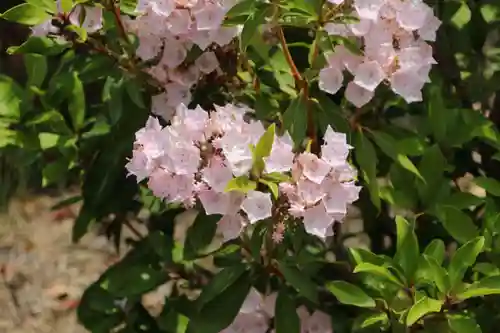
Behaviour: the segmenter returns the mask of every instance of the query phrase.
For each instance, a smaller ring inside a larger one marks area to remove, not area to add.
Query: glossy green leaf
[[[30,25],[35,25],[40,24],[50,19],[51,15],[47,13],[44,9],[33,5],[28,3],[23,3],[11,8],[2,14],[0,17],[8,21],[16,22],[21,24]]]
[[[389,322],[389,318],[386,312],[369,312],[368,313],[364,313],[358,316],[355,320],[353,324],[353,331],[359,331],[359,330],[363,331],[367,329],[373,328],[378,329],[378,328],[382,329],[388,326]]]
[[[44,81],[48,72],[48,64],[46,59],[44,56],[35,54],[28,54],[24,56],[26,71],[28,76],[28,80],[26,84],[27,88],[32,86],[40,88]]]
[[[482,297],[487,295],[500,294],[500,276],[490,276],[483,279],[470,285],[462,292],[455,295],[459,300],[463,300],[468,299],[474,297]]]
[[[356,273],[362,273],[373,274],[373,275],[381,277],[399,286],[404,286],[404,284],[393,274],[385,267],[366,262],[358,264],[355,268],[353,272]]]
[[[340,303],[359,307],[368,308],[373,308],[376,304],[373,298],[369,296],[360,288],[354,285],[344,281],[331,281],[326,284],[326,288],[337,298]]]
[[[409,328],[411,326],[424,316],[427,314],[432,313],[439,312],[442,307],[444,302],[440,300],[433,299],[426,296],[421,297],[410,309],[407,315],[406,320],[406,324]]]
[[[46,37],[30,36],[24,43],[19,46],[8,47],[7,52],[10,54],[27,54],[31,53],[35,54],[48,55],[46,56],[56,55],[61,53],[71,45],[67,41],[53,38]]]
[[[221,215],[207,215],[203,212],[199,212],[193,224],[189,228],[187,232],[184,247],[184,259],[191,260],[204,254],[203,252],[211,243],[215,235],[217,228],[217,222],[221,219]]]

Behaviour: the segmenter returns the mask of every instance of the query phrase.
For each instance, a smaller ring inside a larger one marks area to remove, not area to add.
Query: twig
[[[141,240],[145,238],[144,237],[130,222],[131,221],[125,220],[123,224],[137,237]]]
[[[304,83],[305,83],[299,71],[298,70],[287,45],[283,30],[281,26],[279,26],[277,30],[278,30],[278,35],[284,54],[286,60],[292,72],[292,76],[293,76],[297,86],[299,90],[303,89],[305,85]]]
[[[130,44],[130,40],[122,20],[121,19],[121,13],[119,8],[120,7],[113,3],[113,5],[112,12],[115,19],[116,24],[120,33],[121,34],[123,39],[129,44]]]

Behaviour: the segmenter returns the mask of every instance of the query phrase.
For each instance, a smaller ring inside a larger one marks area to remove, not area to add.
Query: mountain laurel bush
[[[22,44],[8,48],[7,53],[24,58],[27,82],[23,85],[4,75],[0,77],[0,149],[19,149],[28,162],[42,165],[42,186],[50,186],[77,181],[82,193],[57,205],[83,202],[72,233],[76,243],[96,222],[119,247],[123,227],[135,232],[131,250],[84,292],[78,310],[78,319],[90,332],[241,333],[440,332],[493,332],[499,324],[500,284],[500,138],[498,127],[500,104],[500,62],[499,53],[500,5],[492,1],[348,0],[25,0],[1,13],[1,19],[29,27],[29,35]],[[144,295],[164,285],[171,289],[159,314],[150,313],[141,302]],[[186,215],[196,213],[183,241],[174,236]],[[351,232],[349,226],[357,213],[362,220],[364,230]],[[129,223],[133,220],[146,224],[148,234],[141,234]],[[352,246],[362,238],[369,238],[365,246]]]

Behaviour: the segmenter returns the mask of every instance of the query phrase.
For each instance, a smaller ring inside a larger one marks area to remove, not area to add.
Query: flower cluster
[[[330,127],[326,133],[321,158],[308,152],[294,153],[292,141],[288,134],[281,136],[275,134],[269,154],[264,158],[265,164],[263,172],[268,175],[282,174],[291,180],[280,185],[279,197],[283,199],[273,201],[270,193],[260,191],[255,187],[246,191],[228,188],[228,184],[236,179],[250,182],[255,164],[254,149],[266,131],[260,122],[247,120],[246,114],[253,110],[233,105],[217,106],[215,111],[209,114],[199,106],[192,111],[182,104],[177,109],[170,125],[163,128],[156,118],[150,118],[145,127],[136,133],[136,142],[132,157],[126,166],[130,174],[136,175],[138,182],[148,178],[148,186],[154,195],[167,201],[193,206],[199,199],[207,215],[218,214],[223,216],[219,223],[219,230],[226,240],[237,238],[245,226],[271,217],[277,203],[288,205],[290,215],[304,219],[305,228],[309,233],[324,238],[330,233],[333,222],[344,217],[347,205],[357,199],[359,188],[352,183],[355,172],[346,161],[349,150],[344,134],[335,133]],[[280,242],[285,228],[282,220],[276,226],[274,239]]]
[[[333,94],[341,88],[344,79],[343,70],[347,69],[355,78],[347,84],[345,95],[347,99],[357,107],[363,106],[373,98],[375,89],[384,81],[388,82],[394,92],[401,96],[409,103],[422,100],[422,89],[424,84],[429,81],[429,72],[432,65],[436,63],[432,56],[432,47],[425,41],[435,41],[437,30],[442,22],[434,15],[432,9],[421,0],[353,0],[353,16],[359,18],[359,22],[350,24],[336,23],[328,23],[324,29],[331,35],[357,38],[360,44],[363,55],[352,54],[344,45],[338,45],[332,54],[327,58],[328,66],[321,71],[319,80],[321,89]],[[334,4],[342,4],[345,0],[328,0]]]
[[[226,13],[233,5],[233,1],[223,0],[139,0],[137,10],[141,15],[135,19],[126,20],[127,29],[136,34],[139,40],[137,54],[143,61],[156,61],[156,64],[148,69],[149,74],[162,84],[165,89],[164,93],[153,97],[152,113],[169,120],[180,103],[188,104],[191,99],[191,89],[199,80],[201,76],[211,73],[219,68],[219,62],[214,52],[210,51],[210,45],[226,46],[239,32],[239,27],[222,27],[221,25]],[[203,52],[194,63],[187,66],[183,66],[189,52],[194,47],[198,47]]]
[[[270,322],[275,315],[275,310],[277,294],[273,293],[265,296],[261,295],[256,289],[252,288],[250,291],[233,323],[220,333],[265,333],[269,331]],[[332,333],[331,318],[326,314],[318,310],[311,314],[303,305],[296,310],[300,320],[301,329],[301,333]],[[273,329],[271,332],[275,332]]]

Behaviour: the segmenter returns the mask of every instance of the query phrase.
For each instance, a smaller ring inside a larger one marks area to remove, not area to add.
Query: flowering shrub
[[[2,147],[21,147],[43,165],[43,185],[63,184],[74,178],[82,185],[82,195],[61,204],[84,201],[72,234],[76,242],[97,222],[118,245],[123,225],[135,231],[132,250],[119,262],[110,267],[83,295],[78,311],[79,321],[92,332],[148,332],[231,333],[236,332],[317,333],[362,331],[423,332],[486,332],[499,323],[494,315],[500,291],[498,227],[500,184],[495,160],[500,156],[500,137],[488,103],[498,76],[498,60],[486,32],[498,28],[499,5],[417,0],[75,0],[28,0],[3,12],[2,19],[31,27],[29,36],[23,44],[9,48],[7,53],[23,56],[27,72],[26,88],[6,76],[0,77],[0,118],[3,122]],[[140,298],[164,284],[172,286],[159,316],[148,312]],[[359,233],[348,231],[358,211],[369,246],[350,246],[348,241],[361,239]],[[141,235],[129,223],[147,210],[148,235]],[[444,44],[461,40],[465,27],[479,36],[458,49]],[[175,235],[189,212],[197,213],[182,242]],[[467,61],[471,53],[484,54],[479,70]],[[462,184],[471,177],[476,191],[470,191]],[[207,258],[215,265],[204,267]]]

